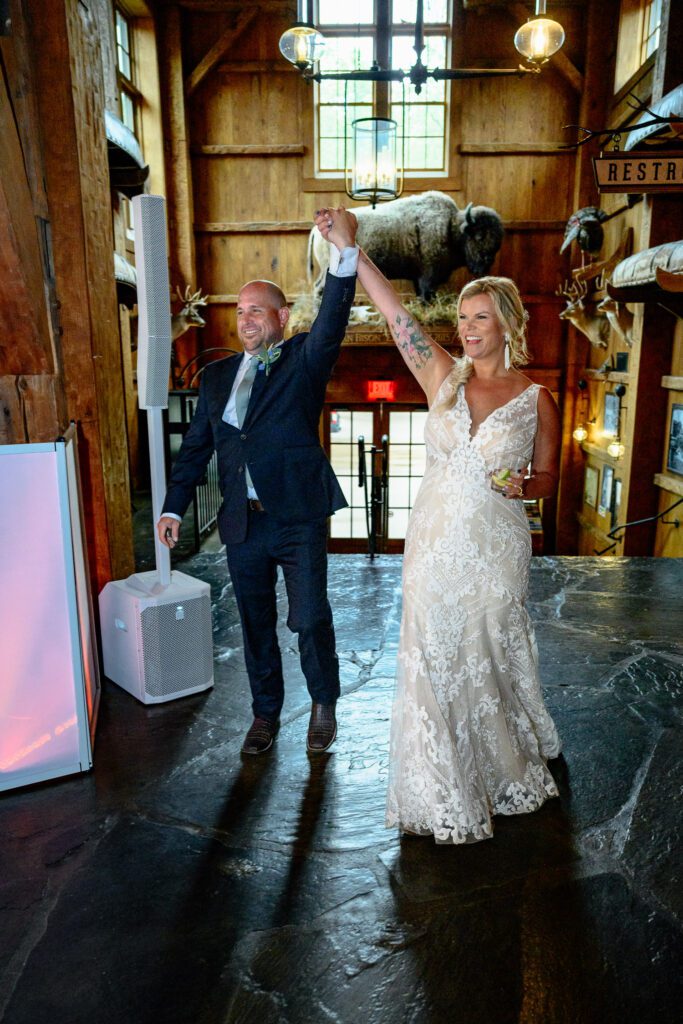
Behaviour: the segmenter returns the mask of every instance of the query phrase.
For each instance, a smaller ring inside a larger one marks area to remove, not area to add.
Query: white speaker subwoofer
[[[105,675],[144,704],[159,703],[205,690],[213,686],[213,657],[210,585],[174,570],[169,585],[159,586],[157,572],[137,573],[125,580],[109,582],[102,590],[99,600],[102,635],[102,650]]]

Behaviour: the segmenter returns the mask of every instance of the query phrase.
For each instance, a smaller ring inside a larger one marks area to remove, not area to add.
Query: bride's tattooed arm
[[[423,369],[428,361],[433,357],[432,342],[426,338],[419,324],[407,314],[397,313],[394,322],[389,325],[393,337],[406,362],[411,364],[418,370]]]

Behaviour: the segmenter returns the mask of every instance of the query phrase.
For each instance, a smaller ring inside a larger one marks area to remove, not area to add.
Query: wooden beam
[[[542,231],[557,232],[564,232],[566,225],[566,221],[552,220],[543,221],[539,220],[530,220],[526,221],[521,220],[504,222],[503,226],[506,232],[538,232]]]
[[[104,132],[104,85],[99,37],[74,0],[59,4],[46,4],[41,0],[27,0],[26,6],[39,59],[35,71],[44,146],[44,156],[54,250],[55,274],[62,332],[60,342],[69,418],[79,421],[79,434],[84,442],[79,448],[89,560],[93,589],[97,592],[109,579],[127,577],[134,567],[129,477],[117,300],[112,261],[114,246],[106,139]]]
[[[305,151],[304,143],[279,144],[263,145],[255,144],[233,145],[226,144],[222,145],[205,145],[192,147],[191,151],[193,155],[213,157],[214,156],[282,156],[303,155]]]
[[[4,76],[0,76],[0,209],[0,373],[9,374],[54,372],[55,362],[48,320],[43,263],[30,185],[26,175],[26,164],[10,97],[6,91]]]
[[[672,376],[668,375],[662,377],[661,386],[666,389],[679,391],[683,391],[683,376]]]
[[[195,233],[222,234],[259,233],[309,232],[313,225],[311,220],[306,221],[278,222],[210,222],[196,223],[194,227]]]
[[[550,58],[550,66],[554,67],[565,79],[577,93],[581,94],[584,88],[584,76],[567,57],[562,49]],[[522,3],[512,3],[506,9],[511,19],[515,21],[518,27],[529,19],[529,11]]]
[[[664,473],[655,473],[653,481],[656,486],[671,493],[679,495],[683,497],[683,480]]]
[[[519,155],[529,154],[536,155],[562,155],[574,158],[573,151],[567,149],[565,144],[561,142],[510,142],[488,143],[476,143],[462,142],[458,148],[461,154],[474,155],[504,154]]]
[[[235,24],[224,31],[216,42],[188,77],[185,86],[187,96],[191,95],[218,64],[226,53],[257,17],[259,12],[255,6],[241,11]]]
[[[222,61],[216,69],[218,74],[270,74],[300,74],[296,67],[282,57],[278,60],[230,61]]]
[[[158,47],[165,158],[165,170],[169,242],[170,282],[183,290],[195,282],[195,257],[193,223],[193,193],[192,170],[189,151],[189,134],[187,125],[182,64],[182,31],[180,10],[175,6],[170,8],[164,18],[158,20]]]

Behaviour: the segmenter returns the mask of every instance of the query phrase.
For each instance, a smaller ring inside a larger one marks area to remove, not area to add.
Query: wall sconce
[[[320,59],[325,48],[325,37],[313,26],[312,13],[312,6],[313,0],[297,0],[297,22],[280,37],[279,44],[280,51],[285,58],[297,67],[304,76],[310,76],[315,66]]]
[[[352,121],[352,153],[350,170],[347,163],[346,178],[346,193],[351,199],[370,202],[373,208],[379,202],[393,200],[401,194],[403,186],[403,160],[399,168],[398,155],[397,122],[386,118],[362,118]]]
[[[562,26],[557,22],[546,17],[546,0],[536,0],[535,17],[529,20],[519,28],[514,38],[514,44],[517,50],[533,65],[542,65],[563,46],[565,34]]]
[[[616,435],[607,447],[607,452],[612,458],[619,459],[624,455],[625,447],[620,439],[621,429],[621,413],[622,411],[621,400],[626,392],[626,387],[622,384],[618,384],[614,389],[614,394],[618,397],[619,401],[617,424],[617,431]]]
[[[586,393],[588,385],[586,379],[581,379],[576,383],[582,397],[582,404],[584,407],[584,411],[581,422],[573,432],[572,437],[580,444],[584,442],[588,437],[588,431],[585,422],[585,418],[587,395]]]

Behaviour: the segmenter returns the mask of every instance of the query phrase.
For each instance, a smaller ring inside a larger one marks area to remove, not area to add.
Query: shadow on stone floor
[[[683,591],[683,565],[659,560],[537,559],[533,562],[530,606],[537,629],[546,696],[564,742],[564,756],[551,764],[561,793],[535,814],[496,819],[494,839],[466,847],[435,846],[429,839],[403,838],[384,828],[389,722],[400,611],[401,558],[386,556],[371,564],[361,556],[332,556],[329,587],[337,629],[344,695],[339,705],[340,737],[328,755],[310,759],[304,746],[309,703],[292,635],[279,626],[288,688],[281,730],[273,750],[263,758],[240,758],[239,747],[250,713],[236,613],[221,552],[202,551],[181,565],[212,585],[216,679],[212,692],[146,708],[113,685],[105,684],[92,773],[4,795],[0,800],[0,1021],[4,1024],[159,1024],[308,1024],[317,1020],[345,1024],[436,1024],[457,1019],[465,1024],[647,1024],[675,1018],[680,1006],[681,886],[679,800],[683,690],[683,645],[672,624],[672,605]],[[280,592],[281,623],[286,617],[284,594]]]

